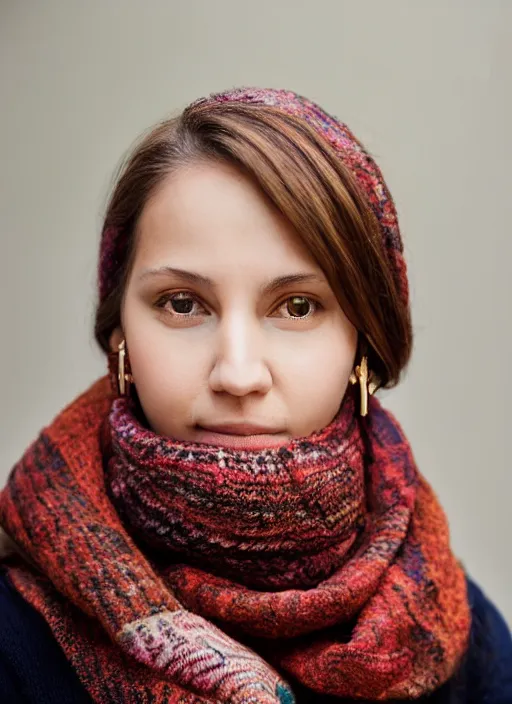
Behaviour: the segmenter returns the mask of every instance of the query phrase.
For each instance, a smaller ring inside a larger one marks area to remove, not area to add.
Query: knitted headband
[[[365,199],[377,218],[391,269],[399,293],[404,304],[408,307],[409,297],[406,264],[403,255],[403,248],[395,206],[378,165],[345,124],[326,113],[315,103],[290,91],[272,89],[240,88],[210,95],[193,102],[190,106],[229,102],[267,105],[306,121],[324,139],[334,148],[339,157],[355,178]],[[106,298],[115,286],[117,269],[126,243],[126,234],[121,230],[111,227],[105,227],[101,239],[98,278],[100,303]]]

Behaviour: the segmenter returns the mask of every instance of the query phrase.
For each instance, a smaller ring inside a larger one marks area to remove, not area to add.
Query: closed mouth
[[[252,436],[257,435],[275,435],[280,434],[280,431],[263,426],[244,423],[242,424],[229,424],[207,425],[201,425],[195,426],[200,429],[209,432],[227,435]]]

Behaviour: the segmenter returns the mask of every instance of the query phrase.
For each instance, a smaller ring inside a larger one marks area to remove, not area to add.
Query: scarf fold
[[[42,614],[94,702],[193,704],[205,702],[272,704],[294,701],[294,683],[320,694],[370,701],[416,698],[436,690],[454,674],[468,645],[470,614],[463,567],[451,552],[447,519],[431,487],[417,469],[408,442],[394,417],[371,396],[367,418],[358,417],[350,387],[336,418],[324,430],[275,450],[243,451],[178,441],[156,435],[139,419],[130,400],[112,398],[107,378],[103,378],[67,407],[38,437],[14,468],[0,497],[0,522],[19,552],[4,558],[11,582],[24,598]]]

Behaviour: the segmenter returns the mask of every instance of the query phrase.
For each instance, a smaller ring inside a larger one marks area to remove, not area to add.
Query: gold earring
[[[349,378],[350,383],[353,385],[359,382],[360,390],[360,415],[364,417],[368,412],[368,394],[371,395],[378,389],[379,385],[378,381],[373,373],[368,371],[368,360],[366,355],[363,355],[360,365],[356,366]]]
[[[127,371],[128,365],[126,346],[126,342],[124,338],[118,347],[118,391],[121,396],[129,395],[130,386],[133,381],[133,375]]]

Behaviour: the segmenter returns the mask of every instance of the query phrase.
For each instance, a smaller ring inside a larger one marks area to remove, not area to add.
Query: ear
[[[121,327],[116,327],[112,332],[109,339],[109,345],[112,352],[117,352],[120,344],[124,338],[124,334]]]

